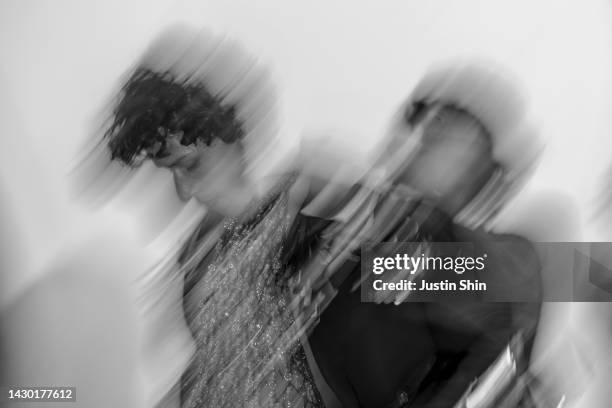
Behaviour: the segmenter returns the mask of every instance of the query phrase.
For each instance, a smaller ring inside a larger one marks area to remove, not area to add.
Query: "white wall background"
[[[610,74],[612,67],[611,3],[603,0],[579,1],[453,1],[449,0],[356,2],[339,0],[299,2],[273,0],[193,1],[84,1],[4,0],[0,20],[2,111],[5,135],[0,164],[6,184],[36,231],[37,240],[57,239],[57,231],[72,219],[73,209],[66,211],[65,175],[69,170],[79,142],[92,131],[92,121],[117,79],[159,28],[179,20],[205,26],[240,39],[274,69],[282,95],[282,107],[288,132],[283,138],[294,138],[303,129],[338,129],[356,145],[370,146],[381,133],[390,114],[431,62],[454,55],[485,55],[501,61],[521,76],[532,96],[532,106],[549,149],[534,183],[569,192],[585,211],[594,194],[594,181],[606,160],[612,159]]]

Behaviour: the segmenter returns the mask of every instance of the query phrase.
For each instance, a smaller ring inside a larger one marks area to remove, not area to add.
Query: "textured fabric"
[[[292,222],[288,212],[287,188],[291,181],[284,183],[259,206],[241,219],[226,219],[219,230],[220,236],[215,245],[186,273],[184,301],[185,316],[196,344],[196,352],[182,379],[182,405],[187,408],[206,407],[320,407],[320,399],[309,370],[305,355],[299,341],[300,327],[290,306],[289,279],[290,271],[286,271],[281,261],[283,245]],[[198,254],[198,245],[206,245],[206,233],[196,231],[186,248],[192,254]],[[183,263],[189,263],[189,256],[182,256]]]

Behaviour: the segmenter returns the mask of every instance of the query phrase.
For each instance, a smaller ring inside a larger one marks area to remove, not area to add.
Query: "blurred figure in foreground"
[[[486,65],[458,63],[426,75],[394,120],[390,136],[377,165],[343,202],[322,194],[301,212],[322,215],[332,222],[323,228],[315,217],[306,224],[302,247],[311,249],[302,253],[302,277],[307,294],[323,311],[310,337],[313,354],[324,379],[345,407],[432,407],[475,406],[516,406],[518,398],[499,401],[499,390],[466,394],[473,381],[484,374],[507,349],[509,354],[505,369],[516,374],[526,369],[539,315],[541,296],[538,257],[528,241],[518,236],[492,234],[487,230],[496,214],[514,193],[533,164],[539,149],[537,141],[526,129],[523,101],[513,84]],[[488,275],[478,277],[508,287],[508,298],[530,299],[526,302],[492,302],[475,296],[462,303],[429,302],[425,303],[405,302],[395,294],[378,299],[381,304],[363,302],[358,290],[361,280],[358,246],[365,242],[469,242],[488,255]],[[501,241],[513,243],[508,250],[494,244]]]
[[[300,341],[301,329],[290,307],[288,271],[282,264],[283,245],[294,217],[309,192],[297,173],[284,174],[263,186],[254,182],[250,168],[254,161],[269,158],[258,154],[269,148],[274,139],[274,90],[265,73],[241,46],[183,27],[167,31],[157,38],[129,76],[119,93],[104,140],[112,159],[135,168],[146,160],[172,172],[177,195],[185,201],[195,198],[208,212],[186,240],[176,265],[170,262],[171,275],[183,280],[183,313],[195,345],[195,353],[181,379],[180,390],[181,405],[185,407],[311,407],[321,405]]]

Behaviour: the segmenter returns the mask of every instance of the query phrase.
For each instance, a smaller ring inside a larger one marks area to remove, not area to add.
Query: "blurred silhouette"
[[[281,265],[283,245],[294,216],[307,193],[297,173],[289,172],[275,178],[262,187],[253,180],[250,166],[271,146],[275,135],[275,91],[265,71],[238,43],[181,26],[162,32],[128,75],[114,102],[103,139],[102,160],[115,160],[135,169],[147,160],[172,172],[177,195],[184,201],[193,199],[206,208],[206,215],[190,233],[176,257],[169,254],[159,267],[172,272],[156,271],[163,277],[183,279],[183,313],[194,340],[195,352],[177,387],[170,394],[180,391],[181,405],[185,407],[236,406],[319,406],[321,402],[299,340],[302,328],[289,305],[288,270]],[[171,404],[174,396],[168,395],[160,404]]]
[[[489,65],[455,63],[426,75],[393,121],[390,133],[376,166],[356,185],[343,201],[324,195],[302,211],[305,225],[300,239],[302,251],[294,254],[293,262],[301,266],[306,303],[310,306],[313,298],[322,314],[310,337],[310,344],[323,377],[344,406],[383,407],[448,407],[463,403],[472,382],[486,371],[507,350],[515,350],[504,368],[515,378],[526,369],[538,320],[541,297],[538,256],[528,241],[518,236],[492,234],[485,229],[523,181],[537,158],[540,146],[526,124],[523,101],[514,84]],[[469,242],[489,255],[490,275],[481,278],[507,286],[510,298],[531,299],[527,302],[487,302],[475,297],[459,304],[403,302],[392,295],[379,300],[383,304],[363,303],[359,295],[360,274],[359,246],[365,243],[411,241],[434,242]],[[480,406],[500,406],[501,390],[490,390]],[[318,212],[331,221],[326,226],[312,216]],[[512,243],[504,250],[494,244],[503,241]]]

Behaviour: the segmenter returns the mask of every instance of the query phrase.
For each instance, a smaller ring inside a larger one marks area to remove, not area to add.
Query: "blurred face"
[[[444,210],[450,214],[456,213],[471,200],[490,176],[495,166],[491,156],[491,148],[489,138],[482,126],[470,115],[461,110],[447,107],[434,107],[405,137],[416,137],[412,132],[420,132],[421,142],[417,152],[401,176],[399,181],[412,186],[434,201]]]
[[[231,197],[244,188],[242,157],[242,152],[240,147],[237,143],[227,144],[217,138],[209,145],[202,143],[187,146],[181,145],[182,132],[177,132],[167,136],[163,155],[154,159],[155,166],[167,168],[172,171],[178,196],[186,202],[193,197],[203,204],[223,213],[233,213],[239,211],[233,208],[234,201]],[[149,154],[154,155],[161,149],[161,143],[151,148]]]

